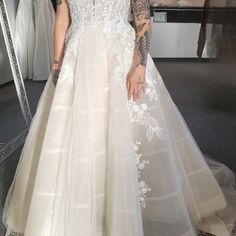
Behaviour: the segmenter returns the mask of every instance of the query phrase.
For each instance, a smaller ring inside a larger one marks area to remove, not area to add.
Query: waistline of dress
[[[118,19],[110,20],[85,20],[81,21],[79,20],[75,20],[71,22],[71,28],[75,28],[79,27],[88,26],[95,27],[100,25],[101,26],[107,26],[122,25],[126,25],[130,24],[128,20],[127,19],[123,19],[119,18]]]
[[[135,37],[135,31],[128,20],[129,19],[119,18],[118,19],[110,20],[102,20],[90,21],[92,20],[86,21],[72,21],[66,35],[66,40],[67,42],[70,37],[78,36],[82,35],[77,32],[83,33],[82,32],[92,29],[93,30],[97,30],[97,28],[100,28],[108,37],[113,36],[111,37],[116,37],[116,34],[122,35],[123,38],[129,38],[131,37],[134,41]]]

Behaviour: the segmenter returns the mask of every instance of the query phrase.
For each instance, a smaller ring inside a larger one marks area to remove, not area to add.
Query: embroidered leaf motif
[[[166,133],[165,133],[163,128],[161,128],[159,124],[157,119],[151,116],[151,115],[147,110],[147,104],[143,104],[139,105],[135,102],[130,100],[129,102],[128,100],[128,107],[130,112],[130,116],[131,122],[146,127],[146,135],[148,139],[149,142],[153,139],[154,135],[154,134],[161,139],[165,139],[166,137]]]

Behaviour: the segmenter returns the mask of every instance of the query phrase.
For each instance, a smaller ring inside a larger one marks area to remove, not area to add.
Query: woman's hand
[[[129,101],[132,97],[133,99],[133,101],[137,101],[141,96],[141,94],[146,92],[146,80],[145,82],[146,67],[140,64],[139,64],[128,73],[126,81],[126,86],[128,94],[128,97]]]

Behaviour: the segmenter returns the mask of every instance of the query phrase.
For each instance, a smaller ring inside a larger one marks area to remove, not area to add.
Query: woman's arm
[[[146,67],[149,50],[150,46],[151,36],[151,24],[150,7],[149,0],[131,0],[131,5],[133,13],[134,23],[134,27],[136,32],[136,36],[134,53],[133,60],[130,71],[127,76],[126,86],[128,91],[128,97],[129,101],[133,96],[133,101],[136,101],[140,97],[142,90],[145,94],[146,88],[145,78],[146,72]]]
[[[134,61],[133,59],[134,66],[136,66],[140,64],[144,66],[146,66],[148,53],[149,52],[151,37],[151,24],[150,7],[149,0],[131,0],[131,4],[134,18],[134,26],[136,33],[135,49],[134,54]]]
[[[53,80],[55,84],[57,80],[59,75],[61,65],[64,55],[64,48],[66,33],[69,27],[70,23],[70,18],[69,9],[68,5],[67,0],[57,0],[57,5],[56,18],[54,32],[54,55],[53,74]]]

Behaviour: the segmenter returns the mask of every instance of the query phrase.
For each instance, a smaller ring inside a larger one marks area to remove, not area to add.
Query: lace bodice
[[[108,22],[113,21],[118,22],[122,20],[124,21],[128,21],[130,10],[130,0],[68,0],[70,9],[70,13],[72,22],[72,24],[91,23],[98,22]]]

